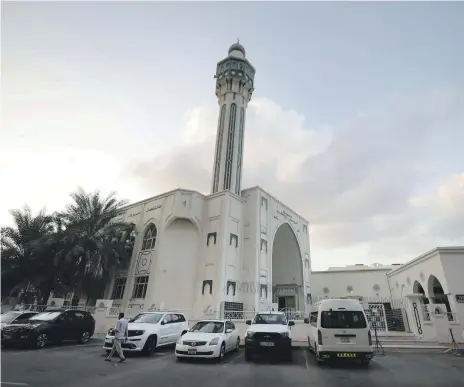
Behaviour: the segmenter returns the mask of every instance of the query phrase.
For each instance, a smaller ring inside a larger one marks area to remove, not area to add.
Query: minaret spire
[[[245,48],[238,42],[230,46],[227,57],[218,63],[216,73],[216,94],[220,108],[219,115],[212,183],[212,193],[224,190],[229,190],[240,196],[241,188],[245,119],[247,105],[251,99],[254,88],[255,69],[247,59]]]

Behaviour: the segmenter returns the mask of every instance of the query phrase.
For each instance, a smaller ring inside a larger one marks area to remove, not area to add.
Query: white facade
[[[344,267],[330,268],[326,271],[312,271],[312,295],[315,300],[319,300],[325,298],[332,298],[343,297],[349,295],[361,295],[364,297],[391,297],[390,288],[388,282],[387,273],[398,266],[385,266],[381,265],[377,266],[357,265]]]
[[[426,339],[449,343],[451,339],[450,328],[456,341],[464,342],[464,247],[438,247],[404,264],[386,266],[377,264],[372,266],[360,265],[332,268],[326,271],[312,272],[311,280],[313,300],[351,296],[358,297],[364,300],[370,311],[374,310],[384,321],[381,330],[387,330],[393,325],[392,320],[400,320],[402,328]],[[377,318],[373,315],[368,317]]]
[[[300,216],[259,187],[241,190],[243,146],[246,106],[252,95],[255,70],[245,58],[245,49],[237,42],[229,50],[229,56],[217,64],[216,79],[216,92],[220,108],[211,195],[204,195],[195,191],[179,189],[127,206],[121,213],[119,220],[134,223],[136,230],[135,246],[130,267],[117,273],[106,291],[106,298],[113,298],[113,306],[142,310],[157,309],[183,309],[191,318],[227,312],[253,311],[276,307],[304,311],[309,306],[311,264],[310,260],[308,222]]]

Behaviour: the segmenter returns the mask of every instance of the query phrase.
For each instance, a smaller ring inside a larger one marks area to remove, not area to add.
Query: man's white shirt
[[[128,320],[124,318],[119,319],[116,326],[116,331],[115,338],[120,340],[124,340],[127,336],[128,330]]]

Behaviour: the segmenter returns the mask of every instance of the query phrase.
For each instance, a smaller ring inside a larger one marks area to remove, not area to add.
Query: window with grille
[[[127,278],[125,277],[119,277],[121,278],[116,278],[113,290],[112,299],[122,299],[123,297]]]
[[[151,224],[146,231],[143,239],[142,246],[142,251],[146,250],[150,250],[154,248],[155,246],[157,234],[157,230],[155,225]]]
[[[132,299],[133,298],[145,298],[147,290],[149,276],[142,276],[141,277],[137,277],[135,278],[135,282]]]

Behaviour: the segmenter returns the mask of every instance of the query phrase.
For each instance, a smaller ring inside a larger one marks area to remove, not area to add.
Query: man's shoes
[[[120,363],[122,363],[126,361],[125,357],[124,359],[120,359],[119,362]]]
[[[105,361],[111,362],[111,359],[109,358],[105,358]]]

